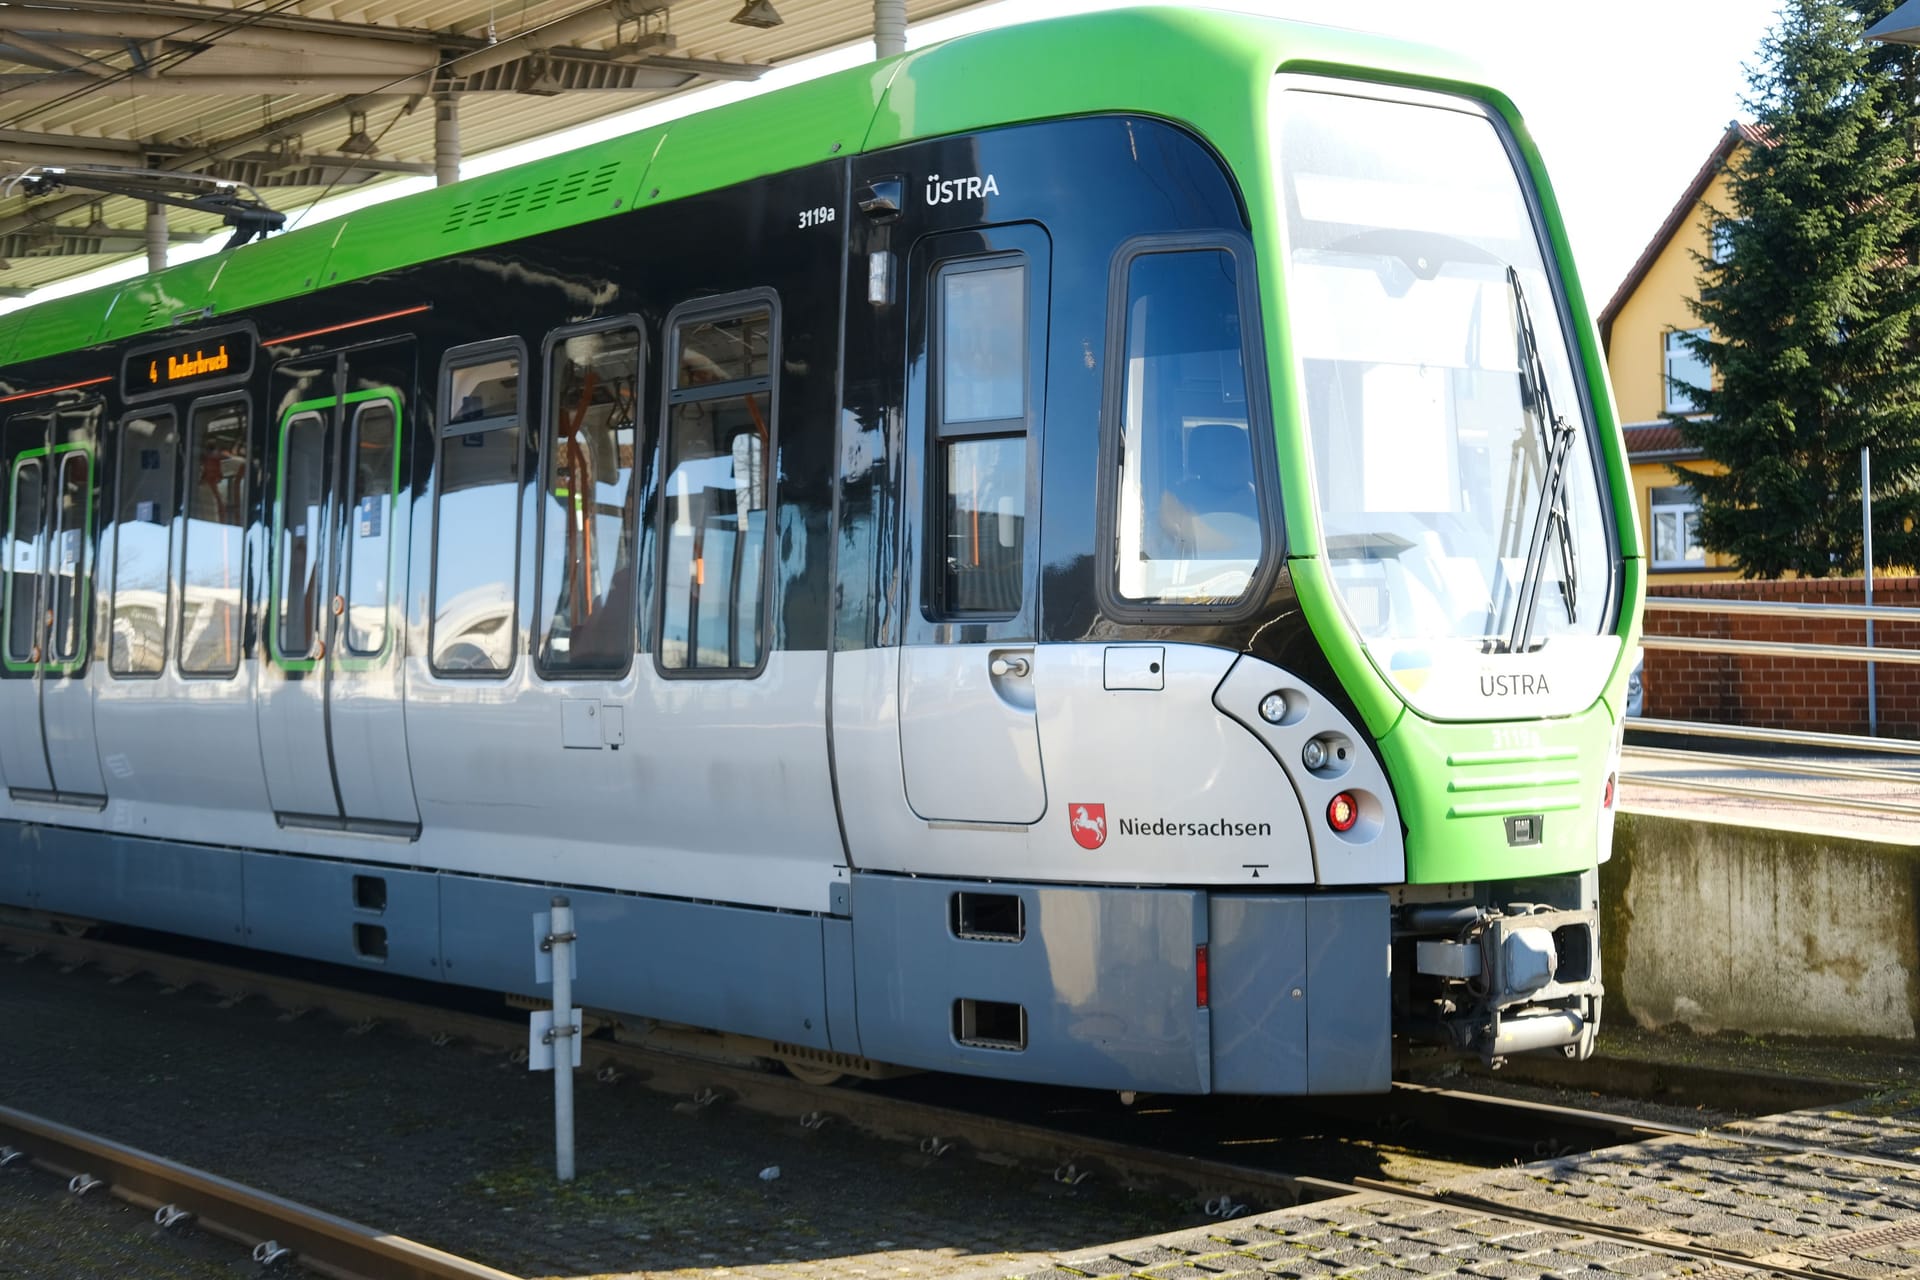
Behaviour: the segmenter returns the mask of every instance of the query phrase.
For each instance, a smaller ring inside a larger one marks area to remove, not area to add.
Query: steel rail
[[[1920,622],[1920,608],[1911,607],[1751,601],[1722,601],[1677,597],[1648,596],[1644,603],[1645,611],[1653,612],[1796,617],[1822,617],[1834,619],[1904,621]]]
[[[187,1211],[200,1228],[254,1247],[277,1245],[291,1250],[304,1266],[340,1280],[517,1280],[512,1275],[167,1159],[10,1108],[0,1106],[0,1138],[43,1168],[67,1178],[101,1178],[115,1195],[147,1209],[168,1206]]]
[[[1056,1161],[1055,1178],[1075,1182],[1082,1172],[1097,1170],[1128,1184],[1166,1184],[1283,1207],[1345,1195],[1388,1196],[1414,1203],[1468,1206],[1512,1221],[1550,1226],[1633,1244],[1653,1252],[1815,1280],[1831,1278],[1802,1266],[1799,1259],[1769,1255],[1762,1260],[1703,1245],[1510,1206],[1467,1191],[1419,1188],[1366,1178],[1344,1182],[1156,1150],[910,1100],[807,1084],[783,1076],[599,1040],[583,1043],[585,1064],[633,1069],[654,1090],[692,1092],[704,1103],[727,1097],[755,1111],[812,1119],[826,1113],[880,1137],[920,1139],[922,1150],[936,1156],[956,1143],[1005,1157]],[[0,943],[119,973],[143,972],[180,985],[198,984],[280,1000],[292,995],[300,1008],[323,1007],[338,1015],[392,1022],[498,1045],[524,1045],[524,1030],[518,1023],[468,1014],[111,943],[52,935],[18,927],[0,927]],[[1635,1140],[1684,1138],[1789,1155],[1824,1157],[1920,1173],[1920,1162],[1826,1148],[1794,1140],[1722,1130],[1705,1131],[1608,1113],[1412,1084],[1397,1084],[1396,1095],[1594,1129]],[[502,1273],[480,1270],[455,1274],[500,1277]],[[335,1275],[387,1274],[334,1271]]]
[[[1808,643],[1748,641],[1699,637],[1678,637],[1643,635],[1640,643],[1642,648],[1736,656],[1768,656],[1841,661],[1920,665],[1920,650],[1874,648]]]
[[[1300,1202],[1303,1185],[1295,1175],[1063,1131],[902,1098],[807,1083],[770,1072],[670,1054],[605,1039],[582,1040],[583,1069],[632,1073],[655,1090],[691,1096],[704,1106],[727,1098],[752,1110],[793,1119],[826,1115],[886,1139],[914,1141],[934,1157],[955,1147],[994,1152],[1051,1167],[1062,1181],[1093,1170],[1123,1185],[1172,1187],[1280,1207]],[[296,1009],[324,1009],[349,1022],[400,1024],[434,1037],[456,1038],[509,1050],[524,1049],[527,1037],[525,1023],[461,1012],[109,942],[63,936],[16,926],[0,926],[0,946],[50,956],[70,965],[89,964],[113,974],[145,973],[176,986],[203,985],[231,996],[255,996]]]
[[[1753,772],[1812,776],[1897,783],[1920,789],[1920,773],[1890,769],[1740,755],[1732,753],[1634,746],[1626,750],[1632,758],[1728,766]]]
[[[1694,736],[1719,737],[1734,740],[1864,751],[1878,754],[1920,756],[1920,742],[1853,735],[1829,734],[1812,731],[1762,728],[1732,725],[1629,717],[1625,722],[1627,727],[1636,731]]]
[[[1717,795],[1752,796],[1778,801],[1787,806],[1806,806],[1905,815],[1920,814],[1920,803],[1913,804],[1796,792],[1789,796],[1775,788],[1669,777],[1622,770],[1617,776],[1621,781],[1638,783],[1649,788],[1691,791]]]

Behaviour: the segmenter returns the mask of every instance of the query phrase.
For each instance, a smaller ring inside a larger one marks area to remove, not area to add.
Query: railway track
[[[291,1262],[336,1280],[517,1280],[510,1274],[119,1143],[7,1107],[0,1107],[0,1165],[24,1160],[66,1182],[78,1194],[103,1191],[153,1214],[156,1223],[169,1228],[189,1223],[203,1231],[238,1243],[263,1265]]]
[[[1051,1170],[1056,1180],[1073,1183],[1089,1178],[1191,1194],[1220,1218],[1358,1193],[1477,1209],[1513,1220],[1613,1239],[1709,1265],[1814,1277],[1823,1273],[1781,1258],[1765,1262],[1695,1244],[1679,1244],[1551,1213],[1525,1211],[1456,1190],[1428,1188],[1374,1177],[1323,1177],[1113,1136],[1067,1109],[1032,1119],[987,1114],[978,1106],[945,1106],[906,1094],[808,1084],[775,1073],[680,1057],[592,1037],[582,1046],[588,1071],[617,1071],[706,1107],[723,1101],[767,1113],[811,1120],[826,1115],[878,1136],[912,1143],[929,1156],[969,1152]],[[435,1039],[457,1038],[506,1049],[525,1045],[525,1027],[517,1021],[457,1011],[390,995],[359,991],[113,942],[0,926],[0,946],[72,966],[87,965],[115,977],[143,974],[173,986],[203,985],[228,997],[258,997],[290,1009],[323,1009],[355,1025],[392,1024]],[[1699,1129],[1602,1112],[1417,1085],[1401,1085],[1391,1098],[1346,1106],[1345,1113],[1462,1135],[1505,1132],[1539,1158],[1647,1139],[1702,1135]],[[501,1276],[490,1270],[381,1270],[376,1266],[426,1265],[411,1257],[321,1264],[341,1276]],[[1717,1130],[1712,1139],[1771,1152],[1818,1154],[1825,1149],[1789,1139]],[[303,1257],[363,1229],[318,1215],[336,1228],[301,1238]],[[163,1197],[141,1183],[142,1167],[135,1162],[116,1181],[144,1203]],[[292,1239],[292,1232],[256,1221],[237,1224],[240,1236]],[[1920,1162],[1890,1157],[1848,1155],[1848,1160],[1919,1173]],[[88,1161],[53,1155],[47,1163],[66,1169]],[[220,1211],[205,1211],[204,1223],[221,1220]]]

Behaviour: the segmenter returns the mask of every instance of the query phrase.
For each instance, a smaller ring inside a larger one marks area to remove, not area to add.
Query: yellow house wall
[[[1614,319],[1607,354],[1615,400],[1623,423],[1645,423],[1664,419],[1665,336],[1669,331],[1701,327],[1688,304],[1697,294],[1698,263],[1693,254],[1707,252],[1706,209],[1697,205],[1694,215],[1676,231]],[[1701,205],[1724,209],[1732,207],[1724,171],[1710,181]]]
[[[1663,462],[1635,462],[1630,466],[1635,505],[1649,559],[1647,565],[1650,589],[1657,592],[1663,584],[1729,581],[1738,580],[1740,575],[1728,566],[1727,557],[1711,552],[1707,553],[1707,567],[1699,569],[1668,569],[1654,567],[1652,560],[1653,538],[1651,511],[1651,492],[1654,488],[1671,486],[1684,482]],[[1686,461],[1682,464],[1706,474],[1723,474],[1725,468],[1717,463],[1703,459]]]
[[[1607,350],[1609,374],[1620,421],[1631,424],[1665,421],[1665,341],[1669,331],[1701,327],[1688,302],[1697,296],[1699,265],[1695,255],[1708,251],[1707,207],[1732,208],[1724,171],[1713,178],[1693,214],[1675,232],[1614,318]],[[1651,489],[1682,483],[1665,462],[1635,462],[1630,466],[1635,505],[1650,557],[1652,548]],[[1729,567],[1727,557],[1709,551],[1705,569],[1657,569],[1649,562],[1649,585],[1657,591],[1661,583],[1735,581],[1740,575]],[[1685,464],[1712,475],[1725,470],[1718,464],[1699,459]]]

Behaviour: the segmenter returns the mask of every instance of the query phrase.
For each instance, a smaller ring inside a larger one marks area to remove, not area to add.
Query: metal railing
[[[1847,780],[1920,791],[1920,766],[1910,771],[1862,762],[1786,759],[1701,748],[1631,746],[1628,751],[1636,759],[1789,777]],[[1628,729],[1644,733],[1869,754],[1885,759],[1920,758],[1920,742],[1862,735],[1630,717],[1625,722]],[[1877,664],[1920,665],[1920,650],[1851,645],[1739,640],[1725,638],[1644,635],[1642,649],[1738,656],[1771,657],[1864,663],[1870,690]],[[1718,600],[1652,596],[1645,601],[1646,612],[1708,614],[1735,617],[1788,617],[1920,624],[1920,608],[1905,607]],[[1920,801],[1802,791],[1785,796],[1778,787],[1710,777],[1685,778],[1622,768],[1621,780],[1658,788],[1726,795],[1789,799],[1797,805],[1907,816],[1920,815]]]

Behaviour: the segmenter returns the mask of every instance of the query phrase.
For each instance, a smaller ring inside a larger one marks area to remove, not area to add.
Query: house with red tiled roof
[[[1705,551],[1698,543],[1699,501],[1670,464],[1685,463],[1707,473],[1719,469],[1683,442],[1671,416],[1690,414],[1694,406],[1686,388],[1707,385],[1711,370],[1684,343],[1686,333],[1705,333],[1689,303],[1698,296],[1699,258],[1717,252],[1709,231],[1708,208],[1731,209],[1726,177],[1741,148],[1758,139],[1753,126],[1731,123],[1600,314],[1599,329],[1630,460],[1636,505],[1647,538],[1654,589],[1673,581],[1693,582],[1737,579],[1725,558]]]

